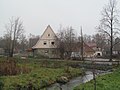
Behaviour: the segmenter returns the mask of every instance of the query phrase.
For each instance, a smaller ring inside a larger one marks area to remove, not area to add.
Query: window
[[[46,51],[45,49],[45,53],[48,53],[47,49]]]
[[[45,40],[43,44],[46,45],[47,44]]]
[[[47,35],[50,36],[50,34]]]
[[[46,43],[43,44],[46,45]]]
[[[51,42],[52,45],[54,45],[54,42]]]

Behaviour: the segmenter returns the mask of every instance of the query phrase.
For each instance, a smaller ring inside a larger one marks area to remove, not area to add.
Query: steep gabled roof
[[[83,44],[83,48],[84,52],[95,52],[95,51],[92,46],[91,46],[84,42]],[[79,42],[77,43],[75,43],[77,44],[73,46],[73,51],[76,52],[80,52],[81,50],[81,43]]]
[[[51,32],[49,33],[53,35],[51,37],[52,39],[57,38],[57,37],[50,25],[49,24],[41,36],[41,39],[44,39],[45,34],[49,32]],[[49,37],[48,39],[50,39]]]
[[[44,48],[44,47],[42,47],[42,44],[44,40],[48,41],[51,40],[55,41],[57,38],[56,34],[55,34],[50,25],[49,24],[45,30],[36,44],[36,46],[35,44],[32,48]],[[47,47],[46,45],[45,49],[46,48],[49,48],[49,46]],[[50,48],[55,48],[53,46]]]
[[[95,52],[95,51],[92,46],[88,45],[89,44],[84,43],[84,51],[87,52]]]

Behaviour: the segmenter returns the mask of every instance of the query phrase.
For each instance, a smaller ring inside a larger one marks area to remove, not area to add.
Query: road
[[[119,62],[114,59],[113,58],[113,62],[109,62],[109,59],[97,58],[85,58],[86,61],[93,61],[97,64],[107,64],[112,65],[114,62],[114,64],[118,64],[119,63],[120,65],[120,62]]]

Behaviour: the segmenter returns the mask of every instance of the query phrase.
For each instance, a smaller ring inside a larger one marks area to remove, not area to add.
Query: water
[[[62,90],[74,90],[72,89],[80,84],[85,83],[93,79],[93,73],[90,71],[86,71],[86,75],[82,77],[80,77],[82,76],[78,77],[72,79],[67,83],[63,85],[61,85]],[[53,84],[52,86],[48,87],[47,86],[47,90],[61,90],[59,89],[60,85],[57,83]],[[103,74],[108,72],[97,71],[97,75],[99,74]]]

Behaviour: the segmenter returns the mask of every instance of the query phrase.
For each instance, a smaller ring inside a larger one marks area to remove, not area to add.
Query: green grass
[[[0,79],[0,90],[2,89],[3,90],[16,90],[18,88],[23,88],[20,90],[27,90],[24,88],[26,88],[31,84],[33,88],[37,89],[37,90],[43,87],[45,87],[52,84],[56,82],[56,80],[62,76],[65,76],[70,78],[75,77],[81,74],[81,70],[79,69],[71,68],[70,66],[69,71],[68,73],[66,70],[66,62],[62,61],[57,61],[39,60],[30,59],[28,60],[15,60],[17,61],[17,65],[19,66],[23,66],[27,67],[31,69],[31,72],[30,72],[26,74],[22,74],[22,73],[18,75],[12,76],[1,76]],[[3,58],[2,59],[3,61]]]
[[[101,76],[98,76],[97,79],[97,90],[120,90],[120,68],[116,70],[112,73]],[[91,81],[84,84],[82,84],[74,88],[76,89],[73,90],[83,90],[82,88],[84,87],[84,90],[93,90],[94,90],[93,86],[94,88],[93,80],[91,80]]]

